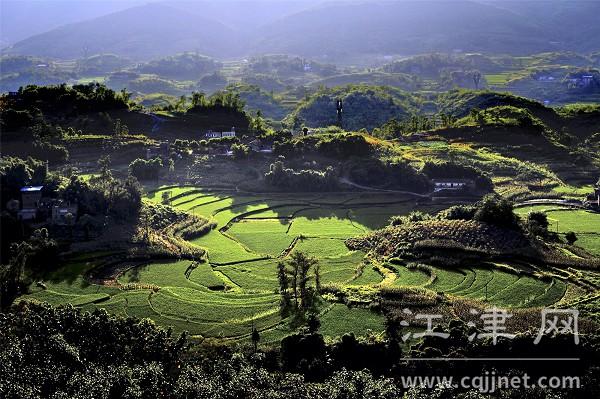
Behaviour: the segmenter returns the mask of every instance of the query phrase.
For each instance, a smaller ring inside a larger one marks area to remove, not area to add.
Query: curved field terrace
[[[344,240],[384,227],[392,216],[407,214],[414,210],[434,212],[449,205],[419,204],[415,198],[391,194],[290,194],[256,195],[231,192],[210,192],[197,187],[160,188],[145,199],[159,204],[168,195],[171,205],[179,210],[210,218],[217,226],[207,234],[190,241],[207,251],[207,263],[197,263],[187,260],[156,260],[121,265],[119,274],[103,284],[92,284],[85,276],[91,270],[97,270],[112,257],[111,253],[91,253],[75,258],[45,281],[34,284],[26,298],[57,304],[69,303],[88,311],[103,308],[112,313],[148,318],[177,332],[186,330],[199,339],[210,337],[237,340],[247,338],[254,327],[260,330],[263,342],[276,341],[293,331],[279,313],[277,265],[294,251],[301,251],[319,259],[322,283],[326,288],[348,293],[346,303],[341,303],[331,295],[324,295],[320,308],[323,335],[332,337],[351,332],[358,336],[383,333],[385,316],[366,307],[382,290],[423,290],[470,303],[474,306],[492,304],[503,307],[523,309],[554,305],[571,297],[572,285],[567,275],[541,274],[523,265],[483,262],[472,267],[449,268],[429,265],[413,265],[391,261],[381,263],[363,251],[349,250]],[[345,306],[352,301],[356,306]]]

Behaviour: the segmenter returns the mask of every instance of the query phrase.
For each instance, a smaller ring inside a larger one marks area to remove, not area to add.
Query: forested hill
[[[519,6],[511,2],[439,1],[355,2],[333,2],[315,6],[312,2],[303,7],[279,7],[271,13],[269,1],[248,1],[237,11],[228,12],[229,3],[207,7],[191,2],[153,3],[64,26],[24,39],[5,49],[4,53],[69,58],[81,57],[84,53],[110,53],[145,60],[185,51],[196,51],[214,57],[227,57],[280,52],[310,57],[325,57],[329,60],[360,54],[418,54],[435,51],[448,52],[456,51],[516,54],[525,54],[563,50],[590,52],[600,50],[600,44],[597,40],[600,28],[591,18],[600,14],[600,2],[576,1],[569,2],[553,1],[561,7]],[[249,10],[244,16],[240,10]]]
[[[468,1],[404,1],[402,2],[349,4],[345,5],[331,4],[327,7],[305,11],[281,20],[264,28],[262,38],[254,46],[254,50],[301,53],[307,56],[325,54],[334,56],[343,54],[364,53],[398,53],[411,54],[435,51],[452,51],[458,49],[465,51],[481,51],[516,54],[560,49],[564,46],[585,47],[585,51],[600,44],[590,44],[588,40],[571,40],[575,31],[582,37],[595,37],[588,32],[583,32],[584,27],[598,24],[579,25],[581,12],[562,12],[561,26],[569,28],[556,29],[556,22],[552,16],[545,16],[551,11],[540,6],[535,17],[521,9],[501,8],[495,4],[485,4]],[[597,15],[599,6],[597,2],[575,2],[572,8]],[[543,23],[537,23],[543,15]],[[569,35],[565,36],[564,31],[568,31]]]
[[[191,14],[173,7],[154,3],[132,8],[82,22],[66,25],[21,41],[4,51],[5,53],[34,55],[61,58],[78,58],[88,54],[112,53],[138,60],[146,60],[185,51],[192,50],[211,56],[228,56],[239,52],[233,30],[220,22],[195,14]]]

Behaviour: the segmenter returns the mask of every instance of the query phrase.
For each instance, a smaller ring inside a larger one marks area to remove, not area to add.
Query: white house
[[[217,138],[221,138],[221,133],[219,132],[217,132],[210,130],[205,133],[205,137],[208,139]]]
[[[20,189],[21,195],[21,210],[19,210],[17,217],[21,220],[32,220],[36,218],[38,209],[41,199],[43,186],[25,186]]]
[[[442,190],[459,190],[468,189],[474,187],[474,181],[470,179],[447,178],[443,179],[436,179],[432,180],[434,187],[434,193]]]
[[[222,138],[225,137],[236,137],[235,127],[231,127],[231,131],[219,132],[209,130],[205,133],[205,137],[208,139]]]
[[[234,137],[236,136],[235,127],[233,127],[232,126],[231,131],[221,133],[221,137]]]

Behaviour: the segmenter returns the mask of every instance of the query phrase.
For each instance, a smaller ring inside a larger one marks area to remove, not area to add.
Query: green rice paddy
[[[536,206],[520,208],[516,210],[524,217],[531,211],[538,211],[546,213],[550,225],[548,229],[563,235],[569,232],[574,232],[577,237],[576,245],[586,250],[593,255],[600,256],[600,213],[577,209],[571,209],[562,207],[547,205],[536,205]]]
[[[84,275],[109,254],[98,253],[77,258],[32,287],[25,299],[49,302],[56,305],[70,303],[87,311],[103,308],[112,313],[152,319],[157,324],[172,327],[175,332],[187,331],[198,337],[215,337],[227,339],[246,339],[253,326],[260,330],[264,342],[280,339],[291,332],[278,312],[279,297],[278,293],[277,264],[295,250],[304,252],[319,259],[322,284],[376,289],[385,283],[400,287],[420,287],[434,291],[508,307],[548,306],[562,299],[567,285],[558,279],[542,280],[531,276],[514,274],[492,267],[453,269],[434,267],[417,269],[394,264],[385,266],[395,274],[395,279],[385,279],[381,271],[371,263],[365,253],[347,249],[345,239],[383,227],[392,216],[418,209],[413,200],[393,194],[369,195],[360,194],[328,195],[274,195],[269,198],[225,192],[211,192],[192,187],[168,187],[149,194],[147,201],[162,202],[163,192],[168,191],[173,207],[212,219],[218,225],[211,232],[190,242],[207,250],[208,263],[195,265],[190,261],[152,261],[132,268],[119,276],[116,285],[89,284]],[[321,305],[321,330],[325,336],[336,337],[352,331],[356,335],[379,334],[383,331],[384,317],[368,309],[324,301]],[[577,211],[549,211],[549,218],[560,218],[561,232],[576,228],[583,242],[584,232],[591,236],[600,220]],[[431,211],[433,207],[419,207],[420,210]]]

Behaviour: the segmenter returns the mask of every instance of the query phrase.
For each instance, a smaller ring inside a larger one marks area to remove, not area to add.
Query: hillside
[[[410,91],[417,90],[420,84],[418,79],[413,76],[401,73],[369,72],[364,72],[362,73],[349,73],[336,75],[317,80],[310,85],[314,87],[322,86],[330,87],[354,84],[360,84],[382,86],[390,86],[399,88],[403,90]]]
[[[513,106],[519,108],[526,108],[535,115],[544,114],[554,114],[553,110],[544,106],[536,101],[517,96],[507,93],[502,93],[486,91],[453,90],[446,93],[440,94],[437,98],[438,107],[440,112],[452,115],[458,117],[464,117],[474,108],[483,110],[489,108],[499,106]]]
[[[245,109],[254,113],[260,111],[264,117],[276,120],[280,120],[284,118],[290,110],[282,105],[281,101],[278,101],[273,95],[262,90],[257,86],[240,83],[227,86],[226,90],[239,94],[245,105]]]
[[[391,54],[404,55],[456,51],[522,55],[547,51],[568,50],[588,53],[600,50],[598,41],[585,39],[599,36],[594,16],[600,13],[599,2],[576,1],[553,12],[552,7],[523,7],[500,3],[458,0],[454,1],[406,1],[373,3],[343,2],[323,3],[317,6],[314,2],[277,2],[268,1],[209,3],[183,2],[153,3],[118,11],[117,7],[105,9],[116,12],[98,17],[98,13],[89,13],[86,21],[83,13],[77,18],[66,17],[64,21],[71,24],[58,27],[46,24],[45,29],[28,29],[34,36],[27,37],[24,29],[16,29],[11,20],[9,26],[19,33],[11,41],[13,46],[5,50],[8,54],[17,54],[71,58],[97,53],[108,52],[143,60],[170,55],[184,51],[197,51],[207,55],[224,57],[279,53],[295,54],[328,61],[356,59],[356,54]]]
[[[172,79],[187,80],[197,80],[204,75],[213,72],[222,65],[209,57],[203,56],[197,53],[189,52],[179,54],[150,61],[140,65],[136,68],[138,72],[148,74],[154,74]]]
[[[504,255],[532,249],[529,240],[519,232],[504,229],[476,221],[454,220],[428,220],[392,227],[388,227],[380,231],[361,237],[348,240],[349,247],[353,249],[372,250],[380,256],[388,257],[399,256],[404,250],[416,250],[430,246],[436,241],[438,246],[448,249],[461,249],[485,253],[498,253]]]
[[[308,56],[315,55],[341,56],[356,53],[413,54],[436,51],[451,51],[458,49],[465,51],[487,51],[517,54],[534,51],[549,50],[555,48],[548,36],[549,32],[528,19],[509,11],[492,6],[469,1],[437,2],[427,2],[408,1],[400,2],[359,4],[351,3],[342,5],[334,4],[301,12],[264,27],[252,47],[252,51],[293,52]]]
[[[299,106],[288,116],[288,120],[295,125],[304,124],[310,127],[325,127],[337,124],[336,101],[339,97],[343,102],[343,127],[347,130],[372,129],[381,125],[393,118],[401,119],[416,111],[419,104],[418,99],[408,93],[392,87],[380,86],[348,85],[322,89],[301,102]]]
[[[45,56],[59,58],[77,58],[87,54],[110,53],[138,60],[149,59],[185,51],[193,50],[212,56],[225,56],[236,52],[238,47],[232,30],[219,22],[156,3],[131,8],[93,19],[63,26],[23,40],[4,50],[5,53]]]

